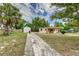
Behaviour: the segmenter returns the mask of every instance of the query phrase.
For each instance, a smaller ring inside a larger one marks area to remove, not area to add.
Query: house
[[[24,27],[23,31],[24,33],[28,33],[31,32],[31,28],[27,26],[25,27]]]
[[[62,28],[58,27],[46,27],[44,28],[39,28],[39,32],[42,33],[56,33],[60,32],[60,29]]]

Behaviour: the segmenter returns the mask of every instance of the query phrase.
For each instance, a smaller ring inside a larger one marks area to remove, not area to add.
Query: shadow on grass
[[[1,35],[0,33],[0,36],[8,36],[10,35],[6,35],[2,33]]]

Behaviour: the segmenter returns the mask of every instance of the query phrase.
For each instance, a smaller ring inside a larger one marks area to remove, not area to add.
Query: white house
[[[24,33],[28,33],[31,32],[31,28],[27,26],[25,27],[24,27],[23,31]]]

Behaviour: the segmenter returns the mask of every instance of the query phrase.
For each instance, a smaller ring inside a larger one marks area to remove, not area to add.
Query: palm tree
[[[13,6],[9,3],[4,3],[3,6],[0,6],[1,10],[0,12],[1,14],[1,22],[4,26],[4,32],[3,30],[4,35],[10,35],[8,34],[12,31],[9,30],[12,30],[12,27],[18,20],[19,19],[21,18],[21,14],[20,14],[18,9]]]

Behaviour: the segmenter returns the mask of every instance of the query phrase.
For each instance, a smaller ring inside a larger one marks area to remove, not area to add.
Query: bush
[[[67,33],[66,32],[66,30],[62,29],[61,32],[63,34]]]

